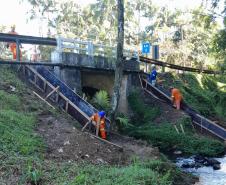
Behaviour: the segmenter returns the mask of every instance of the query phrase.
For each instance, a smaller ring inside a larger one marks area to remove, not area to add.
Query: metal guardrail
[[[81,53],[83,52],[88,55],[93,56],[105,56],[116,57],[116,46],[109,46],[102,44],[96,44],[91,41],[84,41],[76,39],[72,39],[64,38],[59,36],[56,38],[57,42],[57,50],[58,52],[62,52],[66,49],[67,50],[71,50],[76,53]],[[123,52],[125,57],[129,57],[138,56],[138,52],[134,50],[123,49],[125,50]]]
[[[181,107],[192,119],[193,123],[204,129],[212,134],[225,141],[226,139],[226,129],[218,125],[212,121],[204,117],[199,114],[194,110],[186,104],[183,101]],[[165,93],[156,87],[151,85],[148,81],[141,76],[140,78],[141,82],[142,88],[148,92],[150,92],[149,94],[163,100],[169,104],[171,104],[171,98]]]
[[[56,50],[60,52],[61,52],[65,49],[72,50],[75,52],[80,53],[84,52],[86,54],[92,56],[99,56],[99,55],[108,57],[109,55],[114,56],[116,55],[116,47],[112,46],[108,46],[100,44],[94,44],[93,42],[89,41],[84,41],[73,39],[69,39],[61,37],[53,38],[49,38],[37,37],[21,35],[14,35],[10,34],[0,33],[0,42],[16,42],[17,46],[17,61],[20,61],[19,50],[20,43],[21,44],[33,44],[44,45],[57,46]],[[146,63],[150,63],[155,64],[160,66],[178,70],[194,72],[210,74],[220,74],[223,72],[205,69],[201,69],[188,67],[179,66],[179,65],[172,64],[157,60],[148,58],[141,56],[139,56],[137,51],[135,50],[126,50],[125,48],[124,52],[124,56],[127,57],[134,57],[138,59],[136,60]]]

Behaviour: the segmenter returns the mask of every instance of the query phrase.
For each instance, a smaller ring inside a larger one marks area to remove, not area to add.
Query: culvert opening
[[[86,94],[86,96],[89,96],[90,98],[94,97],[94,96],[96,93],[97,92],[100,90],[92,87],[85,86],[82,88],[82,92]]]

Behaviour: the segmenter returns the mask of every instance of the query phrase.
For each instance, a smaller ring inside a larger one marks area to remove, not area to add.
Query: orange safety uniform
[[[174,106],[176,106],[177,109],[180,110],[180,106],[182,98],[182,95],[178,89],[174,88],[171,90],[171,96],[173,100]]]
[[[96,125],[97,124],[99,120],[100,121],[99,132],[100,130],[100,135],[102,139],[106,139],[106,135],[105,124],[105,117],[101,118],[100,117],[98,114],[99,113],[97,113],[93,114],[93,116],[91,118],[93,122],[94,120]]]
[[[16,56],[16,43],[15,42],[13,43],[9,43],[9,45],[10,49],[13,54],[13,59],[14,59],[18,58]],[[9,32],[9,34],[17,35],[17,32],[13,31]],[[22,54],[20,50],[20,58],[22,58]]]

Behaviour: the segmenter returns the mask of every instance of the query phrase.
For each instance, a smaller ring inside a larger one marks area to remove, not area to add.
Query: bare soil
[[[158,149],[152,147],[146,143],[141,141],[136,141],[135,139],[114,134],[110,136],[110,141],[123,147],[123,151],[119,148],[115,146],[108,144],[93,137],[88,134],[82,132],[72,124],[80,124],[75,121],[63,117],[55,117],[47,113],[43,113],[39,115],[38,122],[37,131],[40,136],[44,138],[45,144],[47,145],[47,149],[45,153],[45,159],[52,159],[58,162],[63,161],[67,161],[86,162],[94,164],[126,165],[129,164],[134,156],[144,160],[154,158],[158,158],[159,154]]]
[[[158,100],[147,93],[145,92],[143,92],[142,95],[142,97],[144,101],[147,106],[159,107],[160,109],[160,114],[154,121],[154,123],[158,124],[165,123],[170,123],[174,124],[175,123],[179,120],[183,118],[188,116],[187,114],[180,110],[176,110],[173,106],[169,105],[166,103],[159,100]]]

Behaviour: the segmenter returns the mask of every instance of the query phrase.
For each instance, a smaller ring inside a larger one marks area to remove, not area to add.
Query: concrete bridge
[[[115,58],[109,58],[102,56],[90,56],[85,54],[81,54],[69,52],[62,52],[54,51],[52,54],[52,63],[60,63],[64,64],[77,65],[81,67],[78,69],[74,69],[66,68],[54,67],[54,72],[57,77],[68,85],[70,88],[75,89],[76,92],[80,94],[84,93],[92,98],[96,92],[100,90],[104,90],[111,96],[113,92],[115,62]],[[140,85],[138,75],[139,70],[140,72],[139,63],[136,59],[124,60],[124,71],[122,80],[121,89],[119,108],[119,112],[127,113],[128,107],[127,97],[130,91],[131,91],[135,85],[136,87]]]

